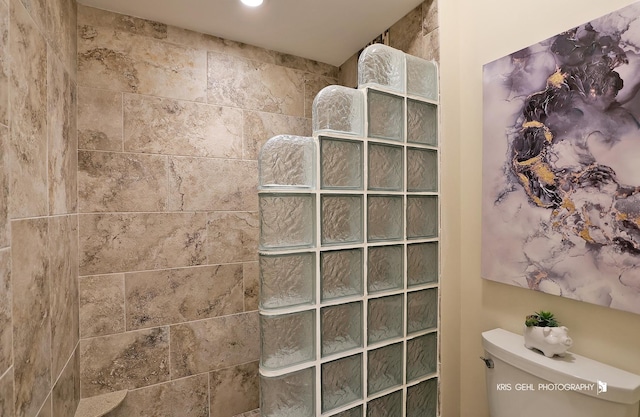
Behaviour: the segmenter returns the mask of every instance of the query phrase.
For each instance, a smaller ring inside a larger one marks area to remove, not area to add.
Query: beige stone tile
[[[259,310],[259,266],[258,262],[249,262],[243,264],[244,299],[244,309],[246,312]]]
[[[10,66],[11,70],[10,83],[11,129],[9,153],[9,164],[12,174],[10,182],[11,195],[10,206],[10,218],[27,217],[46,215],[48,211],[47,162],[47,102],[46,85],[47,79],[46,42],[19,0],[12,0],[10,4]],[[38,13],[40,1],[27,1],[33,12]]]
[[[260,409],[256,409],[248,412],[235,415],[234,417],[260,417]]]
[[[281,53],[275,53],[276,60],[276,64],[286,67],[299,70],[317,75],[319,75],[333,78],[337,78],[338,74],[338,67],[328,64],[292,55]]]
[[[304,115],[304,84],[302,72],[279,66],[213,52],[208,52],[208,80],[207,97],[210,104],[238,107],[250,110],[255,110],[299,116]]]
[[[78,195],[80,212],[135,211],[162,211],[166,209],[168,192],[167,167],[167,158],[163,156],[95,151],[78,151]]]
[[[69,43],[69,53],[68,70],[71,77],[73,83],[76,84],[77,74],[77,4],[76,0],[67,0],[68,5],[69,9],[69,24],[70,30],[68,31]]]
[[[206,228],[206,213],[140,213],[136,214],[95,214],[79,215],[80,251],[80,275],[94,275],[133,271],[172,268],[204,264],[206,258],[202,248],[205,240]]]
[[[79,357],[78,349],[75,349],[59,378],[52,389],[52,404],[53,416],[60,417],[74,417],[75,412],[80,399],[80,380]]]
[[[51,331],[48,245],[48,220],[44,218],[12,221],[13,236],[11,249],[13,297],[13,339],[15,390],[15,411],[17,416],[34,416],[46,399],[51,387]]]
[[[207,374],[203,374],[153,386],[130,391],[120,407],[110,413],[108,417],[171,417],[175,416],[184,417],[209,417],[208,390]],[[211,417],[216,416],[211,413]]]
[[[213,264],[249,261],[253,261],[257,260],[259,232],[259,220],[257,212],[213,212],[208,214],[207,233],[207,245],[208,263]]]
[[[319,91],[326,87],[330,85],[334,85],[337,83],[337,79],[314,75],[312,74],[305,74],[304,79],[304,104],[305,108],[304,112],[304,116],[308,118],[312,118],[312,107],[313,101]]]
[[[77,284],[78,270],[78,238],[77,215],[50,217],[49,224],[49,259],[50,286],[52,363],[52,380],[55,381],[76,346],[78,339],[78,288]]]
[[[165,24],[121,14],[86,6],[78,4],[78,17],[80,24],[90,26],[108,28],[132,34],[140,35],[157,39],[167,39],[167,25]]]
[[[10,249],[6,248],[0,251],[0,375],[7,371],[13,362],[12,351],[12,296],[11,273],[11,266]]]
[[[47,9],[46,0],[19,0],[22,4],[31,18],[35,23],[37,27],[41,33],[45,33],[46,27],[46,17]],[[14,2],[17,0],[8,0],[8,2]]]
[[[9,188],[10,178],[9,155],[9,129],[0,125],[0,249],[9,246],[10,242],[9,200]]]
[[[71,62],[69,57],[71,53],[70,46],[70,38],[69,34],[71,30],[70,21],[70,6],[68,0],[46,0],[46,33],[49,44],[52,48],[53,52],[60,61],[64,63],[64,68],[68,69],[68,64]]]
[[[88,339],[80,340],[80,364],[81,372],[80,376],[81,394],[83,398],[124,389],[133,389],[160,383],[169,380],[169,333],[168,328],[164,327],[124,333]]]
[[[63,214],[75,212],[77,207],[77,134],[75,121],[76,113],[74,105],[74,86],[71,82],[70,78],[59,60],[55,57],[48,57],[48,103],[47,124],[48,132],[49,214]]]
[[[398,49],[415,56],[420,56],[422,49],[422,5],[419,5],[392,26],[389,31],[389,45],[394,48]]]
[[[312,132],[311,120],[307,118],[290,116],[272,113],[245,111],[243,114],[243,159],[257,160],[260,150],[266,141],[277,135],[285,134],[301,136],[311,136]]]
[[[124,274],[116,274],[112,275],[79,277],[79,303],[80,337],[83,338],[106,335],[125,331],[125,317]]]
[[[421,57],[428,60],[432,60],[439,63],[440,53],[439,29],[435,29],[435,30],[429,33],[424,37],[423,41],[424,45],[424,49]]]
[[[92,26],[79,22],[78,37],[78,84],[83,86],[196,101],[205,101],[206,95],[207,59],[206,52],[172,44],[148,37],[107,28]]]
[[[9,368],[4,374],[0,374],[0,415],[4,417],[14,417],[14,401],[13,403],[14,395],[14,381],[13,368]]]
[[[253,410],[259,407],[259,388],[258,361],[214,371],[209,374],[210,378],[210,408],[212,416],[221,417],[232,417],[238,414]]]
[[[211,211],[215,210],[244,211],[257,211],[258,202],[257,193],[257,161],[244,161],[213,159],[174,157],[169,159],[169,194],[168,209],[182,211]]]
[[[135,273],[125,274],[127,326],[128,330],[178,323],[243,312],[242,264],[228,264]]]
[[[4,2],[0,2],[0,124],[3,125],[8,126],[9,108],[9,25],[9,6]]]
[[[427,0],[422,3],[422,30],[424,35],[425,35],[440,27],[439,26],[438,15],[438,0]]]
[[[36,417],[58,417],[53,415],[52,404],[51,394],[49,394],[46,399],[44,403],[38,413]],[[20,416],[20,413],[16,415]]]
[[[220,317],[171,326],[171,373],[172,379],[228,367],[259,359],[259,335],[258,312],[253,312],[229,316]]]
[[[124,98],[124,151],[166,154],[240,159],[242,155],[242,110],[177,100],[126,94]]]
[[[346,61],[341,65],[338,78],[338,84],[344,86],[352,88],[358,88],[358,56],[359,55],[355,54]]]
[[[123,93],[85,87],[78,87],[78,145],[79,149],[114,151],[121,151],[123,147]]]

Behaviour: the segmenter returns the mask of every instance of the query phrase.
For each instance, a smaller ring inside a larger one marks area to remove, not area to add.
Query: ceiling
[[[221,37],[226,39],[245,43],[334,65],[340,65],[364,46],[421,3],[424,0],[265,0],[262,6],[255,8],[246,7],[237,0],[79,0],[81,4],[159,22]]]

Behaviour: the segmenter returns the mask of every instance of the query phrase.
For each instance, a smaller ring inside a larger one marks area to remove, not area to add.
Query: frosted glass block
[[[373,90],[368,90],[368,137],[387,139],[399,141],[403,141],[404,123],[404,100],[402,97]]]
[[[436,288],[407,293],[407,333],[413,333],[419,331],[437,327],[438,307],[438,293]]]
[[[406,55],[407,79],[407,90],[408,94],[420,96],[434,101],[438,101],[438,72],[436,63],[432,61],[428,61],[411,55]]]
[[[358,400],[362,399],[362,355],[359,354],[323,364],[321,373],[322,395],[321,404],[322,412],[326,412]]]
[[[402,372],[403,368],[403,343],[395,344],[372,350],[368,352],[367,380],[368,388],[368,396],[376,393],[403,384],[403,378]]]
[[[403,294],[384,297],[369,300],[368,305],[367,332],[367,339],[369,344],[403,336],[403,316],[404,312],[403,303]]]
[[[436,192],[438,189],[438,158],[437,151],[433,150],[413,149],[408,147],[407,152],[407,190],[421,192]]]
[[[367,417],[402,417],[402,391],[397,391],[395,392],[375,399],[368,402],[367,407]]]
[[[392,240],[401,240],[403,237],[403,201],[401,196],[368,196],[368,214],[367,227],[368,231],[367,235],[369,241]]]
[[[403,152],[402,147],[394,146],[381,145],[370,143],[368,147],[368,171],[369,175],[368,182],[368,188],[371,190],[382,190],[401,191],[403,187]]]
[[[437,417],[437,411],[438,385],[437,379],[433,378],[422,382],[413,386],[407,388],[407,408],[406,417]]]
[[[373,293],[390,290],[403,288],[403,278],[404,266],[403,245],[390,246],[370,247],[368,251],[368,274],[367,287],[369,293]]]
[[[311,137],[304,137],[288,135],[279,135],[268,140],[261,149],[259,157],[259,189],[296,187],[303,188],[313,188],[315,184],[315,159],[316,147],[315,140]]]
[[[322,357],[337,353],[344,352],[348,350],[362,346],[362,302],[354,302],[345,304],[322,308],[321,313],[321,341]]]
[[[312,110],[313,131],[315,135],[319,132],[335,132],[363,136],[364,128],[364,95],[363,91],[341,86],[331,85],[321,90],[316,96],[313,102]]]
[[[435,196],[411,196],[407,198],[407,238],[429,238],[438,236],[438,198]]]
[[[321,224],[321,240],[323,245],[354,243],[360,243],[363,239],[363,209],[362,196],[328,195],[323,195],[321,203],[322,207]]]
[[[323,301],[363,294],[363,256],[362,249],[346,250],[330,251],[321,253],[321,297]]]
[[[298,254],[271,256],[267,255],[260,255],[259,259],[260,273],[260,307],[264,309],[272,309],[303,304],[309,304],[315,301],[314,293],[315,283],[315,253],[300,253]]]
[[[303,370],[278,377],[266,377],[261,375],[260,382],[260,412],[262,417],[315,417],[315,368],[311,367]]]
[[[363,50],[359,58],[358,67],[358,80],[360,88],[369,85],[380,85],[401,93],[404,93],[405,65],[405,54],[401,51],[382,44],[373,44]]]
[[[352,141],[321,137],[320,141],[321,145],[321,150],[320,154],[321,162],[321,188],[326,189],[363,189],[363,142],[359,141]]]
[[[435,373],[437,370],[437,333],[430,333],[407,341],[407,382]]]
[[[358,406],[351,409],[333,415],[333,417],[362,417],[362,406]]]
[[[261,366],[267,369],[278,369],[316,359],[315,358],[315,310],[296,313],[269,316],[265,315],[260,315],[261,333]]]
[[[429,243],[412,244],[407,246],[407,282],[409,287],[431,283],[436,283],[438,280],[438,242],[427,242]]]
[[[436,146],[438,145],[438,109],[436,105],[408,99],[407,104],[407,141],[410,142]]]
[[[301,247],[312,247],[315,242],[315,220],[314,215],[315,209],[314,196],[303,194],[260,194],[259,199],[260,223],[260,249],[264,250],[275,249],[283,249]]]

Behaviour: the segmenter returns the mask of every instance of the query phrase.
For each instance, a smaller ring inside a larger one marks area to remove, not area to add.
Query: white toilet
[[[574,417],[638,417],[640,394],[640,376],[613,367],[578,355],[567,352],[564,357],[549,358],[538,352],[525,348],[522,336],[499,328],[482,333],[485,355],[487,391],[491,417],[538,417],[551,416]]]

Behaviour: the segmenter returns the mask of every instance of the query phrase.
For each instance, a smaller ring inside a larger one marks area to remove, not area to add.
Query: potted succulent
[[[572,344],[572,340],[568,335],[568,329],[564,326],[560,326],[558,321],[550,311],[541,310],[526,317],[525,322],[524,334],[525,346],[530,349],[536,349],[542,352],[545,356],[550,357],[556,355],[563,356],[566,350],[570,348]]]

